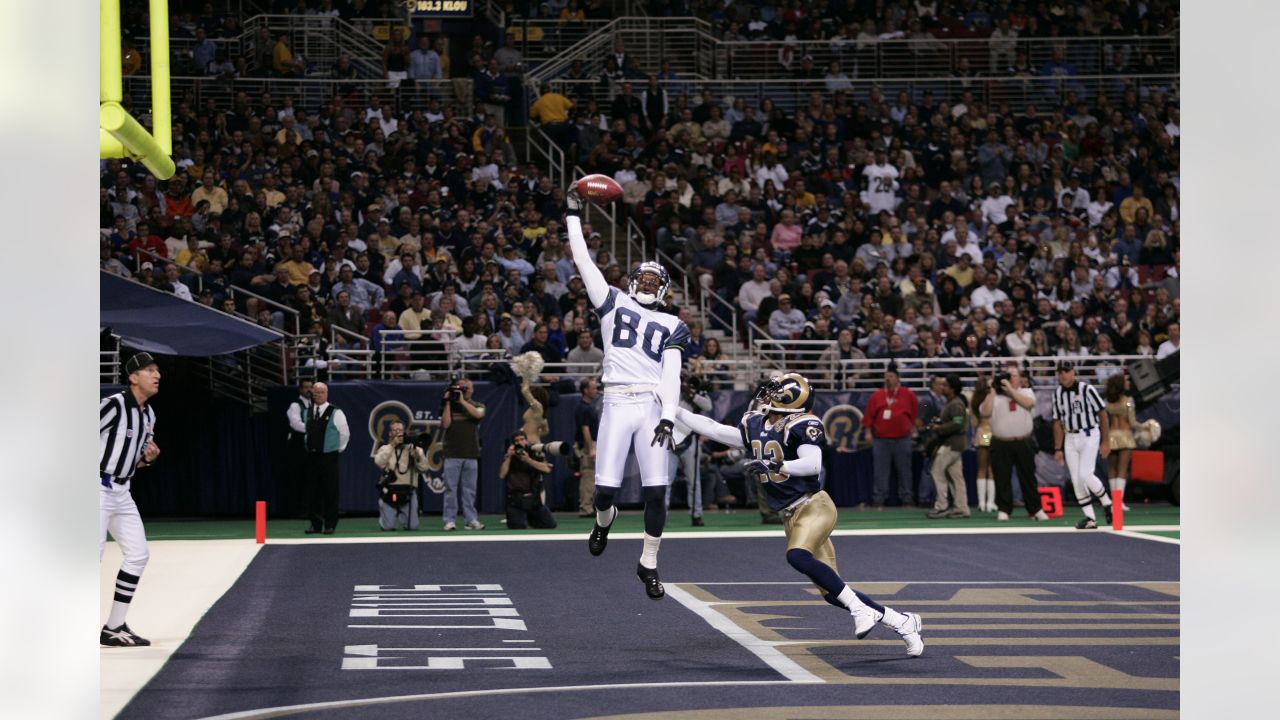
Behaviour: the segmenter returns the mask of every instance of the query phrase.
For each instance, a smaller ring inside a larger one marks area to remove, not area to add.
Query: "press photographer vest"
[[[330,403],[325,411],[318,417],[311,416],[314,411],[314,406],[304,409],[303,417],[306,428],[305,446],[308,452],[317,453],[331,453],[338,452],[340,447],[340,435],[332,419],[336,408]]]

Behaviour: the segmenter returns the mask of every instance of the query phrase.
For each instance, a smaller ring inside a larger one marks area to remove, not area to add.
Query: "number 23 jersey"
[[[669,348],[679,348],[683,354],[687,351],[691,335],[687,325],[676,316],[644,308],[629,295],[611,287],[606,299],[597,310],[600,320],[604,352],[602,380],[607,385],[657,384],[661,381],[662,353]]]
[[[798,450],[800,446],[808,444],[822,447],[825,443],[825,431],[820,419],[809,413],[801,413],[784,417],[769,425],[766,414],[761,412],[747,412],[739,423],[739,429],[746,447],[754,458],[787,461],[799,459]],[[804,476],[769,473],[768,481],[762,484],[768,503],[772,509],[779,510],[797,500],[806,493],[815,493],[821,489],[819,475]]]

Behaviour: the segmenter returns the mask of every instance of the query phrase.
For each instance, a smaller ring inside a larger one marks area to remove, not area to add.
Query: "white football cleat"
[[[864,638],[872,631],[879,620],[876,616],[876,612],[868,607],[864,606],[856,610],[851,611],[855,626],[855,637],[860,640]]]
[[[922,624],[922,618],[917,613],[904,613],[906,620],[898,627],[894,628],[904,640],[908,656],[915,657],[922,655],[924,644],[921,636]]]

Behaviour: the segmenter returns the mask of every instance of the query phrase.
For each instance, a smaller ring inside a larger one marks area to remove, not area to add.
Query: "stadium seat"
[[[1164,483],[1164,453],[1160,451],[1142,450],[1134,450],[1132,454],[1131,463],[1130,480],[1135,482]]]

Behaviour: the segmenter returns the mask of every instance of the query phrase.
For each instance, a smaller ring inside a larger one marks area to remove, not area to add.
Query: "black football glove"
[[[770,458],[758,459],[749,460],[744,467],[745,472],[754,472],[766,479],[776,474],[781,474],[783,471],[783,465],[782,461]]]
[[[667,419],[662,419],[654,429],[654,437],[651,442],[651,446],[665,447],[670,450],[674,450],[674,446],[673,431],[674,425],[672,421]]]

